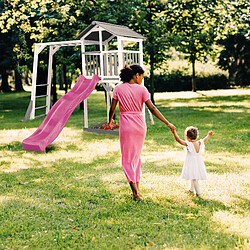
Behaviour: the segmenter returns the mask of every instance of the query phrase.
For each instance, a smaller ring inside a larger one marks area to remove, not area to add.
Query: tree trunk
[[[195,60],[192,60],[192,91],[195,92],[196,92],[196,83],[195,68]]]
[[[59,86],[60,84],[59,90],[65,90],[64,85],[63,69],[63,65],[61,65],[59,73]]]
[[[84,102],[83,100],[80,104],[80,110],[83,110],[84,108]]]
[[[52,85],[52,89],[53,101],[53,105],[56,103],[57,99],[56,83],[57,80],[56,75],[56,58],[54,54],[52,69],[53,67],[53,72]]]
[[[152,53],[150,56],[150,84],[151,100],[153,104],[155,104],[154,99],[154,88],[155,90],[154,81],[154,56]]]
[[[24,78],[25,85],[30,86],[29,79],[28,71],[25,71]]]
[[[9,86],[8,79],[8,75],[5,68],[3,68],[1,72],[2,79],[2,83],[0,89],[4,92],[11,92],[11,90]]]
[[[64,81],[65,91],[65,95],[68,91],[68,86],[66,72],[66,64],[63,64],[63,75]]]
[[[22,76],[20,70],[19,65],[17,65],[15,71],[15,90],[18,92],[22,92],[24,91],[22,83]]]
[[[47,54],[41,54],[40,56],[39,54],[38,64],[37,73],[36,90],[36,96],[46,95],[47,93],[47,86],[37,86],[39,85],[43,85],[47,84],[47,81],[48,71],[44,69],[41,65],[43,63],[40,61],[47,61],[47,58],[48,60]]]

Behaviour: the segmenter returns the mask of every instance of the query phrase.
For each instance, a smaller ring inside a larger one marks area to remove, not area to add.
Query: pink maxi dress
[[[136,84],[123,83],[117,85],[114,89],[113,94],[113,98],[119,101],[120,119],[120,128],[119,132],[120,136],[120,143],[122,158],[122,165],[126,176],[129,183],[132,182],[134,183],[139,182],[141,171],[141,159],[140,157],[146,134],[147,127],[144,119],[142,111],[143,107],[143,103],[150,99],[149,94],[147,89],[143,86]]]

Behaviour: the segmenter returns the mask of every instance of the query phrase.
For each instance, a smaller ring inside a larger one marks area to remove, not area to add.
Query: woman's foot
[[[138,193],[137,195],[133,196],[133,200],[138,201],[142,199],[140,197]]]
[[[132,182],[129,183],[133,194],[133,198],[135,201],[135,197],[140,197],[139,194],[138,187],[137,189],[137,184]]]

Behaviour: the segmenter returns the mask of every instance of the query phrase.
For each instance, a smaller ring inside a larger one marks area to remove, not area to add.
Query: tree
[[[242,33],[237,35],[230,35],[225,39],[217,42],[225,48],[220,53],[218,65],[225,70],[228,70],[229,74],[229,79],[231,83],[236,84],[243,86],[249,84],[250,74],[250,42]]]
[[[16,78],[16,90],[22,90],[21,77],[23,67],[27,70],[27,65],[30,70],[32,70],[32,63],[29,62],[33,59],[32,45],[36,42],[42,42],[74,39],[74,38],[80,31],[86,27],[85,19],[91,22],[90,17],[92,13],[91,9],[94,1],[83,1],[60,0],[56,1],[36,0],[23,0],[7,1],[5,0],[0,2],[0,9],[1,13],[0,20],[0,30],[1,36],[10,37],[14,29],[15,31],[14,35],[15,41],[12,38],[11,48],[10,43],[3,40],[3,49],[7,46],[9,49],[9,54],[4,51],[3,54],[10,60],[11,57],[12,63],[6,63],[1,57],[0,65],[3,64],[7,71],[12,66],[16,66],[14,67]]]
[[[169,47],[168,37],[169,37],[171,24],[168,21],[166,12],[166,6],[164,2],[159,0],[155,1],[147,0],[134,0],[134,13],[130,22],[130,26],[138,32],[143,35],[147,38],[144,42],[144,61],[150,65],[150,87],[151,99],[154,104],[154,92],[155,86],[154,79],[155,69],[161,67],[165,61],[166,57],[166,51]]]
[[[249,23],[250,25],[249,16],[250,5],[249,1],[243,0],[227,1],[223,1],[224,6],[223,15],[225,24],[225,28],[222,33],[221,39],[217,40],[219,45],[223,46],[219,59],[218,65],[229,72],[229,79],[232,84],[247,85],[249,84],[250,72],[250,50]]]
[[[100,0],[98,1],[94,1],[93,10],[94,14],[93,18],[96,20],[127,26],[132,29],[143,35],[147,38],[144,42],[144,61],[150,65],[150,87],[151,99],[154,104],[154,75],[155,69],[162,66],[166,58],[166,54],[165,52],[169,46],[168,39],[167,39],[170,32],[167,21],[167,15],[163,15],[163,11],[166,10],[164,1],[158,0],[154,1],[148,0],[131,0],[128,9],[128,2],[124,0]]]
[[[208,0],[194,0],[176,0],[168,2],[168,7],[171,11],[170,12],[171,18],[173,25],[172,41],[176,49],[186,54],[189,61],[192,65],[192,90],[196,92],[195,61],[200,60],[203,58],[213,50],[213,46],[215,39],[219,34],[220,26],[222,26],[222,19],[218,6],[218,1]]]
[[[2,77],[2,82],[1,87],[0,89],[4,92],[10,92],[11,90],[8,81],[8,70],[11,66],[12,62],[12,49],[10,46],[6,46],[10,40],[11,36],[10,33],[1,34],[0,32],[0,52],[1,56],[0,65],[0,73]]]

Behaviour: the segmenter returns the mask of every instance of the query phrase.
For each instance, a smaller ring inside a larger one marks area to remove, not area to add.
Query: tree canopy
[[[170,46],[186,54],[188,59],[193,64],[193,90],[195,90],[195,61],[204,59],[213,50],[213,46],[216,41],[239,33],[249,39],[249,14],[250,6],[248,0],[221,0],[217,1],[209,0],[194,1],[190,0],[132,0],[128,3],[124,0],[94,0],[90,1],[70,0],[1,0],[0,5],[0,43],[1,59],[0,63],[2,80],[2,90],[9,90],[6,76],[10,70],[14,70],[16,77],[16,90],[20,89],[20,72],[26,72],[32,70],[33,46],[34,42],[60,41],[73,39],[94,20],[108,22],[127,26],[147,37],[144,43],[144,59],[146,64],[150,65],[150,80],[152,99],[154,92],[154,75],[155,69],[162,66],[167,58],[167,51]]]

